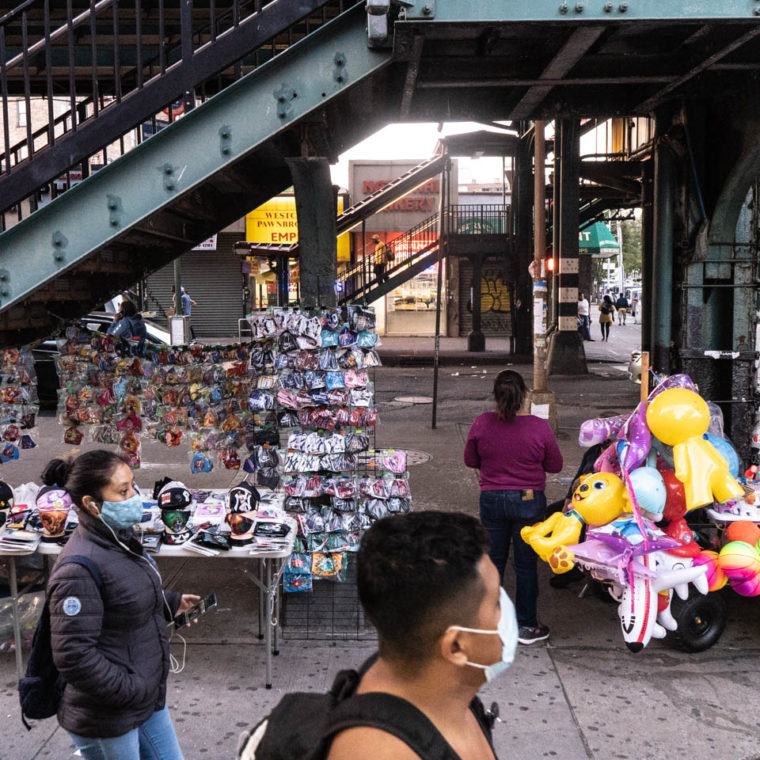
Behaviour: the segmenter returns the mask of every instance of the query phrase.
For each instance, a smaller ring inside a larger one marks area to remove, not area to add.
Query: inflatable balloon
[[[650,402],[659,395],[665,391],[671,389],[686,389],[698,393],[698,389],[693,381],[688,375],[682,374],[676,374],[666,378],[651,391],[648,398]]]
[[[656,469],[648,467],[641,467],[630,473],[629,478],[636,499],[640,508],[646,510],[654,521],[660,521],[665,505],[667,493],[665,483],[662,476]]]
[[[657,451],[658,456],[668,464],[671,469],[673,468],[673,451],[672,447],[664,443],[655,437],[653,435],[652,440],[652,448]]]
[[[710,423],[708,429],[708,433],[721,438],[725,438],[723,413],[720,407],[715,402],[707,401],[708,408],[710,415]]]
[[[728,581],[728,579],[721,569],[718,563],[718,553],[710,550],[703,550],[693,558],[693,564],[696,566],[705,566],[707,570],[707,576],[709,591],[716,591],[722,589]]]
[[[564,513],[556,512],[540,523],[522,528],[521,535],[524,541],[530,545],[542,560],[548,562],[555,550],[577,541],[584,525],[606,525],[624,512],[625,487],[619,477],[609,473],[592,473],[581,477],[579,486],[574,492],[572,498],[572,509]],[[570,567],[563,566],[562,571],[570,570]]]
[[[750,545],[740,541],[731,541],[722,548],[718,556],[718,565],[730,582],[736,581],[741,582],[750,580],[760,574],[760,554],[754,545]]]
[[[760,577],[757,576],[745,581],[731,581],[730,584],[732,589],[737,593],[743,596],[752,597],[760,595]]]
[[[640,403],[627,421],[621,433],[623,447],[618,449],[618,457],[623,470],[630,473],[642,464],[646,459],[651,447],[651,435],[647,425],[646,412],[646,407],[645,403]]]
[[[682,518],[686,512],[685,493],[683,485],[672,470],[665,470],[659,472],[663,480],[666,491],[666,501],[663,516],[666,520],[673,521]]]
[[[594,469],[596,472],[609,473],[619,476],[622,474],[617,452],[617,443],[613,443],[606,449],[601,454],[594,463]]]
[[[738,478],[740,469],[740,462],[739,457],[731,442],[724,438],[712,434],[708,432],[703,436],[727,462],[728,468],[730,473],[734,478]]]
[[[684,483],[687,509],[693,509],[710,503],[714,500],[722,502],[743,496],[744,490],[731,475],[725,459],[702,437],[709,424],[709,412],[705,401],[695,392],[681,388],[671,388],[657,395],[647,408],[646,417],[651,432],[663,443],[673,446],[673,454],[676,476]]]
[[[728,542],[741,541],[756,547],[758,540],[760,540],[760,529],[755,523],[748,520],[738,520],[733,522],[729,523],[725,533]]]
[[[615,438],[629,417],[629,414],[622,414],[614,417],[604,418],[597,418],[585,421],[580,427],[578,441],[580,447],[589,448],[610,439]]]

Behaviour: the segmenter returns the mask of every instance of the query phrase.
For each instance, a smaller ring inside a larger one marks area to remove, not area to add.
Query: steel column
[[[669,374],[671,359],[673,282],[674,251],[673,246],[674,207],[676,187],[676,171],[675,158],[670,148],[664,140],[665,118],[659,115],[654,157],[653,274],[656,291],[651,297],[652,331],[651,343],[653,347],[652,364],[654,371]]]
[[[295,194],[300,252],[300,301],[303,308],[333,307],[337,303],[335,285],[337,278],[336,217],[337,213],[335,192],[331,180],[329,164],[327,158],[288,158],[287,163],[292,175]]]
[[[559,299],[558,314],[558,329],[551,341],[548,363],[549,374],[587,374],[587,369],[582,338],[577,329],[577,315],[579,258],[579,188],[580,146],[579,123],[574,118],[557,121],[561,156],[561,165],[559,209],[560,225],[559,233],[560,249],[559,261],[555,262],[558,272],[557,282]]]
[[[485,351],[485,338],[481,330],[481,304],[482,258],[479,254],[470,258],[472,266],[471,310],[472,314],[472,328],[467,337],[467,350],[471,352],[480,352]]]

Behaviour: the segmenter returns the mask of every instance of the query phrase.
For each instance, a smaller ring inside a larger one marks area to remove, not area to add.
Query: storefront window
[[[386,333],[401,335],[432,335],[435,331],[435,318],[438,274],[436,263],[397,288],[386,296]],[[445,298],[442,298],[442,311],[445,311]],[[445,312],[441,322],[445,325]]]

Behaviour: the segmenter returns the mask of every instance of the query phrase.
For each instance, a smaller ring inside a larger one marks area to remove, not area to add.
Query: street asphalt
[[[542,565],[539,617],[552,631],[548,642],[519,648],[514,665],[499,681],[481,690],[486,703],[499,702],[502,721],[494,728],[498,757],[523,759],[544,758],[739,760],[760,757],[757,684],[760,673],[760,603],[725,591],[730,617],[725,633],[714,647],[699,655],[678,652],[669,641],[653,641],[641,652],[633,655],[624,645],[614,604],[593,595],[579,597],[580,583],[567,589],[552,589],[548,567]],[[338,669],[358,664],[373,652],[373,641],[346,634],[343,640],[307,640],[286,631],[274,667],[274,689],[264,689],[264,649],[257,635],[257,590],[243,571],[248,561],[218,562],[206,558],[158,560],[168,586],[197,594],[216,590],[220,607],[187,632],[186,668],[169,679],[168,700],[187,760],[233,758],[238,732],[260,720],[285,692],[296,690],[325,691]],[[376,395],[380,416],[375,445],[412,451],[410,475],[415,510],[438,508],[477,514],[478,492],[476,474],[462,464],[462,448],[474,416],[490,408],[493,376],[510,363],[507,342],[489,338],[486,354],[467,354],[464,339],[442,339],[436,428],[431,430],[433,385],[432,338],[384,338],[381,353],[392,365],[375,370]],[[550,377],[550,386],[556,395],[559,422],[558,439],[566,463],[561,473],[548,477],[548,501],[563,497],[584,453],[577,445],[578,427],[584,419],[632,410],[640,390],[626,379],[630,351],[640,345],[639,327],[630,321],[625,327],[613,326],[611,340],[603,344],[594,325],[594,343],[586,343],[589,375]],[[17,700],[14,655],[0,651],[0,709],[4,724],[0,759],[72,758],[70,741],[54,719],[42,721],[28,733],[21,724]],[[187,455],[154,443],[143,445],[144,467],[136,480],[145,487],[167,474],[194,487],[227,487],[239,478],[223,472],[190,476]],[[78,451],[61,443],[60,430],[53,416],[44,416],[40,422],[41,446],[2,468],[2,477],[13,485],[37,479],[48,458]],[[515,364],[531,384],[532,366]],[[508,569],[505,588],[512,594],[514,578]],[[172,648],[181,656],[179,641]]]

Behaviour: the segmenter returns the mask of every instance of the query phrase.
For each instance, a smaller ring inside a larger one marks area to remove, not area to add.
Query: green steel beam
[[[403,5],[408,5],[405,14],[407,20],[422,20],[440,22],[529,22],[595,20],[628,20],[635,21],[648,20],[684,22],[691,20],[723,20],[757,18],[758,0],[533,0],[526,2],[519,0],[413,0],[405,0]]]
[[[276,57],[44,207],[0,235],[0,312],[23,300],[28,294],[116,239],[126,231],[148,221],[152,215],[266,142],[389,63],[393,52],[368,48],[364,8],[359,4]]]

